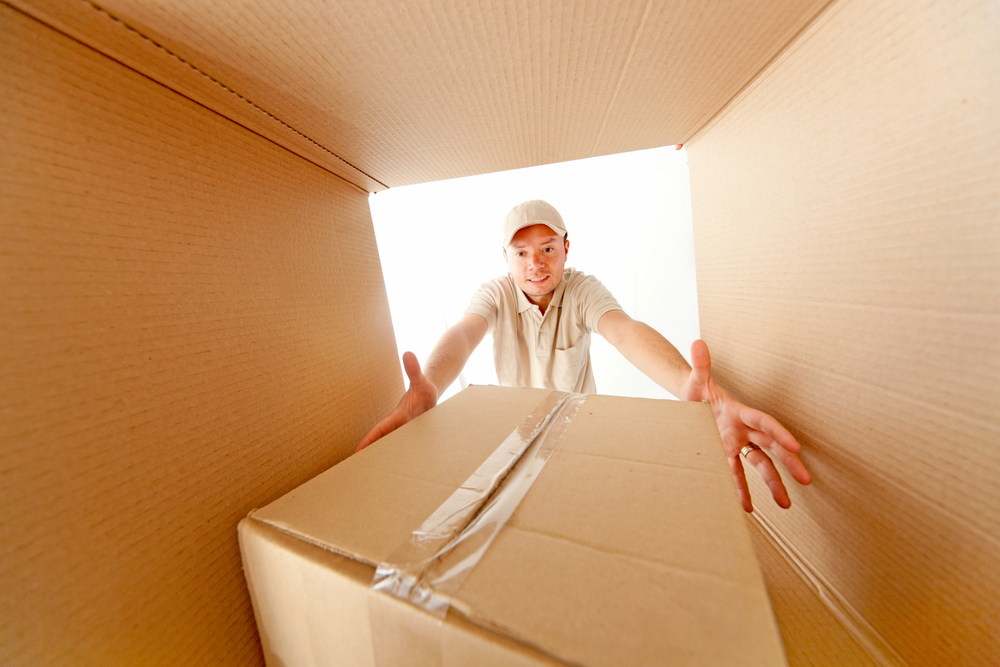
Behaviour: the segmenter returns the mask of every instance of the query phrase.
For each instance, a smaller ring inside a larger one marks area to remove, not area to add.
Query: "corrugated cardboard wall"
[[[0,168],[0,398],[0,663],[106,665],[255,664],[262,659],[237,546],[237,520],[341,460],[400,395],[402,385],[366,195],[330,173],[6,6],[1,7]]]
[[[1000,486],[1000,229],[1000,14],[996,3],[975,1],[845,0],[834,5],[690,145],[690,154],[702,332],[713,353],[717,377],[737,394],[774,413],[800,437],[816,482],[807,489],[792,489],[795,509],[784,513],[759,499],[757,512],[796,553],[866,640],[888,660],[915,665],[986,665],[1000,660]],[[766,489],[756,483],[755,498],[767,498]]]
[[[473,3],[432,0],[384,0],[362,3],[339,0],[274,0],[267,2],[184,0],[156,3],[145,0],[7,0],[55,26],[370,190],[679,143],[701,127],[803,28],[829,0],[481,0]]]

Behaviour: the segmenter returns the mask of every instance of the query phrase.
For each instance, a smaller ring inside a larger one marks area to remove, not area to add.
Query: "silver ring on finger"
[[[747,443],[740,451],[739,453],[745,460],[749,454],[754,451],[758,451],[762,448],[752,443]]]

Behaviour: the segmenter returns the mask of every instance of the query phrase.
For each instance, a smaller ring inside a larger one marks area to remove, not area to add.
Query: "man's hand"
[[[356,452],[360,451],[419,415],[436,406],[439,394],[436,386],[423,374],[416,356],[411,352],[405,352],[403,356],[403,365],[410,382],[409,387],[396,408],[373,428],[369,432],[357,447]]]
[[[487,320],[482,315],[467,313],[442,335],[426,360],[426,375],[412,352],[403,353],[404,368],[411,384],[397,407],[371,430],[357,447],[356,453],[419,415],[436,406],[438,398],[457,378],[472,353],[483,339],[488,330]]]
[[[712,407],[744,511],[751,512],[753,507],[740,455],[741,448],[748,444],[760,446],[745,457],[761,476],[769,488],[776,503],[783,508],[791,507],[791,502],[780,476],[771,459],[765,452],[769,452],[785,466],[797,482],[809,485],[811,477],[798,456],[801,444],[773,417],[736,401],[711,378],[711,361],[707,345],[698,339],[691,347],[692,370],[678,397],[683,400],[708,402]]]

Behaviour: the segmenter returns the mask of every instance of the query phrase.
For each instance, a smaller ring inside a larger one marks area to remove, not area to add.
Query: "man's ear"
[[[502,251],[502,254],[505,262],[507,262],[506,250],[505,247]]]
[[[564,244],[565,255],[568,256],[569,249],[570,245],[568,238],[564,241],[565,246]]]

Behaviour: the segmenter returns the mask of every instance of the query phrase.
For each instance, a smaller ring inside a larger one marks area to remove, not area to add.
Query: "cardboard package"
[[[590,395],[564,406],[555,403],[566,394],[545,390],[474,386],[240,522],[240,541],[267,664],[288,666],[355,664],[364,665],[572,664],[577,665],[784,665],[783,650],[710,408],[701,404]],[[450,605],[450,613],[410,590],[410,602],[372,588],[374,572],[409,558],[420,563],[413,578]],[[539,466],[532,447],[508,473],[498,467],[497,457],[513,451],[551,410],[553,425],[536,439],[549,458]],[[447,516],[448,536],[428,548],[415,538],[433,533],[427,518]],[[454,539],[452,550],[439,548]]]

